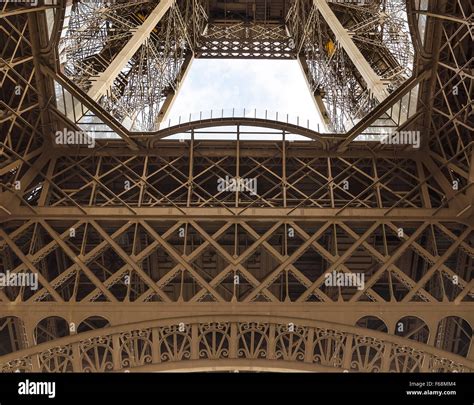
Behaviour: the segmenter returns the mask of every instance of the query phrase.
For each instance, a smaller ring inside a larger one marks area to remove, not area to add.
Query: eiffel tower
[[[459,372],[474,370],[473,328],[474,324],[474,191],[472,23],[472,6],[469,0],[185,0],[86,1],[66,0],[27,2],[3,0],[0,8],[0,371],[10,372],[258,370],[262,371]],[[172,119],[169,112],[195,59],[289,59],[300,65],[319,116],[308,119],[256,110],[218,110]],[[212,135],[225,127],[232,140]]]

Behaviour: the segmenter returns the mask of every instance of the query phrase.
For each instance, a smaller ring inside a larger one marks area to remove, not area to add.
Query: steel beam
[[[23,319],[29,319],[34,323],[41,321],[46,313],[50,316],[59,316],[77,324],[92,314],[101,316],[109,320],[114,325],[119,325],[123,323],[123,315],[128,314],[136,322],[154,320],[159,316],[170,317],[182,317],[199,316],[211,314],[222,315],[230,314],[237,315],[241,314],[254,315],[277,314],[281,316],[298,317],[323,321],[333,321],[343,324],[352,325],[365,316],[375,315],[381,318],[385,323],[394,327],[396,323],[408,313],[413,313],[416,305],[416,314],[430,324],[434,325],[447,316],[458,316],[474,323],[474,302],[463,302],[462,306],[451,302],[438,302],[434,303],[424,302],[397,303],[387,302],[378,303],[366,302],[307,302],[303,303],[295,302],[286,304],[269,302],[252,303],[239,303],[238,307],[232,302],[215,304],[211,302],[122,302],[118,304],[99,301],[101,302],[37,302],[33,303],[23,302],[2,305],[0,311],[0,317],[11,316],[17,316]]]
[[[173,89],[168,93],[161,107],[157,117],[157,123],[160,124],[166,120],[173,105],[178,95],[182,85],[185,80],[194,60],[194,55],[190,52],[186,57],[181,68],[180,72],[176,78]]]
[[[133,34],[127,43],[117,55],[104,72],[101,73],[95,80],[88,92],[89,97],[96,101],[100,99],[105,94],[119,74],[144,42],[150,35],[153,30],[173,4],[175,0],[161,0],[160,2],[150,14],[143,23]]]
[[[375,98],[381,103],[389,94],[386,86],[381,79],[372,68],[352,40],[349,32],[345,29],[329,6],[326,0],[313,0],[314,4],[321,14],[335,35],[337,40],[342,46],[364,79],[368,88]]]
[[[305,78],[306,83],[310,92],[312,98],[325,132],[330,132],[330,118],[327,111],[326,107],[323,102],[322,95],[313,90],[310,80],[310,73],[308,65],[306,60],[302,55],[298,55],[298,62]]]
[[[292,218],[300,220],[323,220],[333,219],[362,221],[383,220],[424,221],[428,223],[442,220],[447,221],[464,222],[463,218],[458,215],[459,211],[453,208],[432,209],[422,208],[397,208],[393,209],[373,208],[347,208],[342,211],[337,208],[275,208],[230,208],[216,207],[212,208],[160,207],[133,208],[133,213],[122,206],[110,207],[83,207],[79,208],[74,206],[64,207],[57,207],[38,207],[33,211],[27,207],[17,207],[9,216],[1,213],[0,222],[9,220],[38,218],[51,219],[85,218],[108,219],[154,219],[158,218],[177,219],[219,219],[226,220],[242,218],[279,219]]]

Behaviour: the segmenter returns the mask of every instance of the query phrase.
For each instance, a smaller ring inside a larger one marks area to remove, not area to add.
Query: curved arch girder
[[[74,335],[35,346],[0,358],[0,371],[5,372],[73,372],[136,371],[231,370],[330,371],[371,372],[383,371],[406,372],[431,371],[440,372],[466,372],[474,370],[474,362],[453,354],[407,339],[363,328],[327,322],[272,316],[232,315],[228,316],[204,316],[150,321],[105,328]]]
[[[134,132],[130,134],[132,139],[140,140],[147,139],[151,145],[156,141],[170,136],[184,133],[200,129],[207,128],[233,126],[240,126],[266,128],[284,132],[288,134],[303,136],[318,142],[322,147],[326,147],[329,140],[341,140],[345,138],[336,134],[322,134],[306,127],[281,121],[258,118],[246,117],[220,117],[218,118],[211,118],[188,122],[168,127],[155,132],[142,133]]]

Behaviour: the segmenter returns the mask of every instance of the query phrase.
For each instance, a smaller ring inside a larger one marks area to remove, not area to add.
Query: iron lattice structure
[[[339,2],[265,1],[228,3],[163,1],[115,3],[104,8],[67,2],[34,6],[3,2],[0,12],[1,125],[0,274],[35,274],[40,287],[0,286],[0,366],[3,371],[79,371],[244,369],[386,371],[471,371],[474,367],[472,343],[473,297],[474,155],[472,137],[472,10],[468,0],[385,2],[387,18],[380,20],[381,1],[347,5]],[[315,98],[338,133],[325,134],[278,117],[214,116],[159,129],[193,57],[255,57],[299,59],[308,76]],[[387,129],[421,132],[420,149],[376,142],[372,138]],[[94,149],[84,145],[56,145],[55,133],[64,129],[77,133],[88,129],[98,133]],[[397,27],[400,10],[404,10],[415,55],[410,68],[410,47],[401,47],[404,31],[397,38],[373,37],[382,23],[389,33]],[[218,190],[215,183],[225,178],[258,178],[255,192]],[[324,276],[335,271],[352,276],[365,275],[364,287],[327,286]],[[349,64],[357,49],[381,81]],[[202,140],[202,135],[212,136],[221,127],[231,128],[236,140]],[[244,140],[257,133],[260,126],[280,140]],[[338,109],[348,115],[338,124],[333,118]],[[306,136],[305,141],[288,141],[290,133]],[[328,17],[328,7],[344,30]],[[340,104],[349,91],[354,98]],[[166,138],[181,133],[181,141]],[[377,100],[376,90],[387,91]],[[321,76],[322,67],[327,66],[327,76]],[[63,29],[69,18],[70,32]]]
[[[358,71],[356,65],[339,42],[337,37],[320,12],[316,2],[296,1],[288,15],[288,24],[296,40],[299,58],[304,67],[311,92],[324,103],[322,114],[332,132],[345,132],[366,115],[379,101]],[[334,2],[334,14],[339,15],[355,44],[373,68],[377,76],[387,84],[387,92],[392,92],[412,75],[413,49],[406,19],[406,1],[364,2],[364,6],[354,5],[349,2]]]
[[[329,17],[320,9],[322,2],[312,0],[223,3],[201,0],[171,2],[170,9],[133,56],[122,60],[120,72],[116,71],[108,86],[99,91],[91,85],[103,75],[110,77],[113,69],[107,69],[112,61],[121,59],[120,52],[135,30],[153,16],[157,1],[115,2],[111,4],[106,0],[98,0],[94,2],[78,3],[71,8],[70,19],[60,44],[64,73],[126,126],[134,131],[155,131],[170,105],[165,100],[176,91],[183,76],[193,58],[232,58],[299,59],[303,66],[311,92],[317,100],[326,124],[332,132],[344,132],[365,116],[372,108],[411,76],[413,60],[412,40],[408,30],[406,6],[403,0],[365,1],[362,6],[355,6],[350,2],[334,2]],[[339,24],[353,40],[354,52],[347,50],[338,41],[336,30]],[[355,65],[363,59],[368,61],[370,72],[360,73]]]

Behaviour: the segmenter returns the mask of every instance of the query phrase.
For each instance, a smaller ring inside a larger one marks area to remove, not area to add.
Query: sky
[[[317,112],[301,69],[297,61],[293,60],[256,60],[196,59],[190,68],[179,93],[170,111],[169,118],[174,122],[179,116],[188,117],[190,113],[213,110],[220,113],[223,108],[228,110],[245,108],[249,111],[256,109],[263,114],[265,110],[273,112],[278,111],[280,117],[289,114],[295,117],[300,116],[302,123],[309,119],[315,123],[318,119]]]

